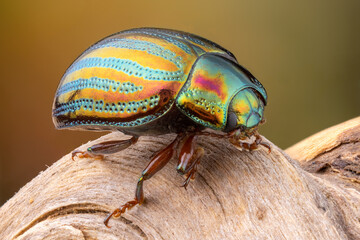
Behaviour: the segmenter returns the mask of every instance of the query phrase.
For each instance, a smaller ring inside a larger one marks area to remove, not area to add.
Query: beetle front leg
[[[76,156],[80,158],[84,158],[88,157],[100,159],[103,159],[105,153],[106,154],[110,154],[121,151],[136,143],[138,141],[138,137],[137,136],[133,136],[132,138],[125,140],[112,141],[108,141],[96,144],[88,148],[87,149],[86,151],[76,150],[72,152],[72,160]]]
[[[138,181],[135,193],[135,197],[134,200],[129,201],[124,204],[119,208],[118,208],[108,215],[104,221],[105,226],[109,227],[108,223],[112,216],[116,217],[120,217],[122,213],[138,204],[140,205],[144,202],[143,183],[144,181],[149,179],[166,165],[171,159],[175,153],[175,149],[181,137],[179,134],[176,139],[169,145],[154,156],[147,166],[143,171],[141,176]]]
[[[195,148],[195,141],[196,135],[193,134],[188,136],[185,139],[179,155],[179,161],[177,167],[177,172],[181,174],[181,175],[186,174],[186,180],[183,182],[182,187],[186,188],[189,184],[190,180],[195,178],[195,174],[197,170],[197,166],[199,163],[199,161],[204,154],[204,149],[200,147]]]
[[[270,154],[271,152],[271,147],[268,143],[262,142],[262,138],[258,133],[256,136],[256,140],[258,145],[261,145],[268,149],[268,153]]]
[[[252,144],[248,145],[249,147],[249,149],[247,150],[253,151],[251,150],[257,149],[259,145],[261,145],[267,148],[268,149],[268,153],[271,153],[271,146],[269,144],[262,141],[262,137],[256,132],[255,136],[255,140]]]
[[[241,148],[246,150],[251,151],[258,149],[258,146],[261,145],[267,148],[269,154],[271,151],[271,147],[268,143],[262,142],[262,137],[257,133],[255,133],[255,140],[253,143],[249,143],[249,142],[242,141],[234,137],[235,138],[230,138],[230,142],[234,145]]]

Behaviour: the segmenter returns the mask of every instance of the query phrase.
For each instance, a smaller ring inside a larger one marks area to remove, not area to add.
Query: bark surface
[[[137,180],[150,158],[174,139],[175,135],[167,135],[156,137],[141,137],[137,143],[124,151],[107,156],[103,161],[87,158],[71,160],[71,154],[66,155],[27,184],[0,208],[0,239],[328,239],[360,239],[360,116],[318,133],[284,151],[272,144],[272,151],[269,155],[267,149],[262,147],[254,152],[241,151],[226,140],[203,136],[199,138],[198,144],[205,149],[205,155],[201,160],[195,180],[191,182],[186,190],[180,187],[184,179],[175,172],[176,159],[171,160],[169,164],[152,178],[144,183],[145,203],[128,211],[119,218],[110,220],[111,229],[104,226],[103,221],[107,214],[127,201],[133,199]],[[92,145],[104,141],[130,138],[120,133],[111,133],[82,146],[83,150]]]

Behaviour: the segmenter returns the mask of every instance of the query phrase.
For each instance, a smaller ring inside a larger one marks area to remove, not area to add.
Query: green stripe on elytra
[[[82,109],[88,111],[102,112],[109,113],[122,113],[126,112],[129,113],[133,112],[135,113],[141,110],[146,111],[149,109],[153,108],[158,105],[160,96],[156,95],[145,99],[137,101],[120,102],[105,102],[102,100],[96,100],[89,98],[83,98],[71,101],[67,103],[63,103],[56,107],[53,113],[54,116],[66,115],[70,112],[74,112]]]
[[[169,71],[154,69],[148,67],[144,67],[134,61],[127,59],[122,59],[111,57],[107,58],[95,57],[90,58],[86,58],[79,61],[74,64],[69,68],[64,77],[73,72],[86,68],[107,68],[116,70],[124,73],[130,76],[140,77],[146,80],[154,80],[177,81],[183,81],[182,77],[184,72],[182,70],[174,71]]]
[[[89,48],[87,51],[90,51],[96,49],[110,48],[111,47],[116,48],[136,50],[143,51],[147,52],[149,54],[161,57],[162,58],[170,61],[174,63],[178,68],[182,68],[183,67],[182,58],[181,56],[175,56],[177,55],[173,52],[161,46],[151,42],[133,39],[120,38],[110,38],[112,39],[107,39],[98,44],[95,45]]]
[[[66,119],[60,122],[58,126],[59,128],[63,128],[77,126],[103,126],[126,127],[133,127],[141,125],[149,122],[157,118],[162,115],[169,110],[173,103],[173,101],[170,101],[159,110],[152,114],[146,115],[145,116],[136,118],[135,120],[125,121],[118,117],[111,117],[111,116],[103,118],[96,117],[96,113],[94,116],[78,116],[77,118],[73,119],[68,115],[69,111],[75,112],[77,110],[81,109],[83,104],[88,104],[87,109],[89,111],[89,104],[91,109],[98,104],[98,106],[108,106],[107,111],[113,111],[116,104],[112,104],[108,103],[108,105],[101,100],[95,101],[92,99],[80,99],[70,104],[60,104],[53,112],[53,116]],[[142,101],[122,103],[118,102],[117,105],[119,107],[124,106],[124,104],[131,105],[133,109],[139,102],[139,106],[143,101],[143,104],[147,102],[148,106],[151,108],[155,107],[158,104],[159,96],[156,95]],[[111,106],[112,110],[109,110]],[[76,105],[76,108],[73,106]]]
[[[125,93],[123,94],[133,93],[139,91],[140,91],[144,88],[141,85],[137,86],[133,83],[129,82],[125,82],[123,83],[116,81],[108,79],[101,78],[95,77],[94,77],[87,79],[81,78],[67,83],[63,85],[58,89],[56,97],[57,96],[59,96],[65,93],[72,91],[80,90],[85,89],[94,89],[101,90],[107,92],[111,91],[114,92]]]
[[[157,31],[156,29],[152,30],[143,29],[139,30],[140,29],[133,29],[135,30],[130,30],[123,32],[126,33],[138,33],[144,35],[144,34],[157,37],[166,40],[166,41],[175,45],[180,48],[188,54],[192,54],[191,48],[186,44],[182,41],[170,35],[164,31]]]

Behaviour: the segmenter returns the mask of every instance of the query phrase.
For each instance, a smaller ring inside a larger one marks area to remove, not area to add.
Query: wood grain
[[[241,151],[224,140],[204,136],[199,139],[199,145],[205,149],[205,155],[202,159],[195,180],[190,183],[187,190],[179,187],[184,179],[175,172],[176,159],[172,160],[165,168],[144,184],[146,201],[143,205],[135,207],[119,218],[110,220],[110,228],[105,228],[103,221],[107,214],[123,203],[133,198],[136,182],[142,170],[153,154],[167,145],[175,135],[165,135],[157,137],[141,137],[137,144],[119,153],[107,156],[104,160],[84,159],[71,160],[71,154],[66,155],[27,184],[12,198],[0,208],[0,239],[360,239],[360,199],[359,182],[350,180],[359,178],[359,173],[355,171],[345,179],[336,175],[332,170],[312,171],[305,167],[303,163],[313,160],[315,156],[322,156],[325,160],[327,154],[331,154],[333,148],[323,148],[323,141],[314,141],[306,140],[317,154],[304,151],[305,144],[293,147],[287,151],[296,161],[290,158],[288,154],[272,144],[272,151],[269,155],[265,148],[252,152]],[[325,134],[329,142],[341,142],[348,138],[354,139],[354,131],[360,127],[359,117],[334,127],[332,131]],[[129,138],[121,133],[111,133],[79,147],[83,149],[102,141]],[[351,145],[352,152],[346,160],[354,165],[359,164],[359,145]],[[346,154],[351,150],[344,147],[341,153]],[[358,140],[351,140],[351,144],[360,144]],[[329,134],[334,131],[340,134]]]
[[[360,117],[352,119],[324,130],[311,136],[288,148],[288,149],[285,151],[295,159],[301,162],[309,161],[324,153],[328,152],[342,144],[345,144],[355,142],[359,142],[360,138]]]

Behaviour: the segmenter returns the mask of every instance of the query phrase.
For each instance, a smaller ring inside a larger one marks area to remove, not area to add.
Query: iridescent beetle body
[[[135,143],[140,135],[156,135],[176,132],[177,137],[168,147],[158,153],[144,170],[139,180],[134,200],[128,202],[111,214],[105,221],[106,226],[110,216],[118,216],[126,210],[143,202],[142,183],[162,168],[175,154],[180,149],[177,171],[188,176],[182,186],[186,187],[190,179],[194,178],[196,167],[203,153],[202,148],[196,146],[196,137],[200,135],[210,135],[216,137],[227,138],[235,145],[251,150],[256,148],[260,144],[265,145],[256,131],[258,125],[264,121],[263,114],[267,99],[265,88],[247,70],[238,64],[233,54],[215,43],[195,35],[183,32],[163,29],[143,28],[124,31],[110,36],[100,41],[89,48],[68,68],[61,81],[55,97],[53,109],[53,118],[55,127],[85,130],[118,130],[133,136],[130,140],[107,142],[92,146],[86,152],[74,151],[72,156],[85,157],[98,157],[122,150]],[[253,135],[257,138],[251,145],[241,141]],[[216,129],[219,133],[203,131],[207,128]]]

